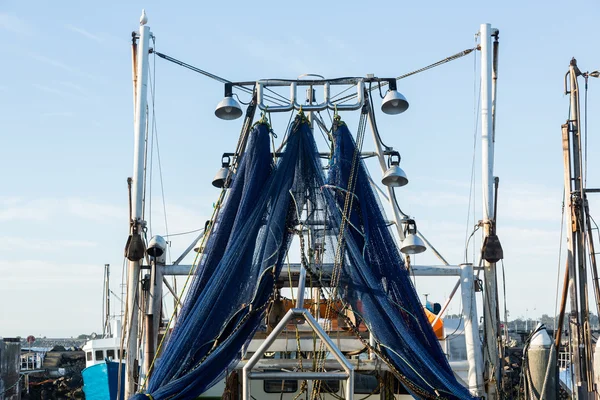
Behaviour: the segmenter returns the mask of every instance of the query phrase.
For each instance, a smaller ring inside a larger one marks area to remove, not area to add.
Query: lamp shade
[[[407,110],[409,106],[408,102],[404,96],[396,90],[388,90],[382,102],[381,109],[384,113],[392,115],[399,114]]]
[[[225,120],[233,120],[239,118],[242,114],[242,110],[240,104],[231,96],[226,96],[217,106],[215,110],[215,115],[219,118]]]
[[[404,171],[396,164],[392,164],[387,170],[384,175],[382,179],[382,183],[386,186],[391,187],[400,187],[404,186],[408,183],[408,179]]]

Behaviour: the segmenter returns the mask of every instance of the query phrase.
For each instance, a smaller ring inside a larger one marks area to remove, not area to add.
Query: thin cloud
[[[4,13],[0,13],[0,29],[6,30],[15,33],[25,35],[33,35],[33,29],[31,25],[24,20],[20,18],[13,14]]]
[[[17,250],[18,249],[26,249],[27,251],[42,252],[45,254],[49,252],[55,252],[59,253],[65,251],[63,250],[78,248],[87,248],[98,247],[96,242],[82,240],[62,239],[47,239],[31,238],[0,236],[0,251],[4,252]]]
[[[98,78],[71,66],[55,59],[50,58],[36,53],[29,53],[29,56],[35,60],[46,64],[63,70],[67,72],[92,79],[96,79]]]
[[[66,81],[58,81],[56,83],[62,86],[73,90],[83,94],[87,92],[80,86],[72,82]]]
[[[89,32],[84,29],[68,24],[64,26],[67,29],[77,33],[87,38],[102,44],[103,38]]]
[[[40,114],[43,117],[63,117],[67,118],[75,116],[74,115],[74,113],[68,111],[65,111],[61,112],[47,112]]]
[[[56,94],[64,97],[68,97],[69,93],[63,91],[58,89],[43,85],[37,84],[32,84],[32,86],[40,90],[50,93]]]
[[[68,72],[76,72],[76,70],[70,66],[59,61],[48,57],[43,56],[39,54],[31,53],[30,55],[33,59],[64,70]]]
[[[83,198],[41,198],[33,200],[29,199],[10,197],[0,198],[0,221],[17,221],[21,220],[38,221],[46,221],[56,218],[64,218],[65,213],[79,218],[101,222],[112,222],[127,215],[126,208],[112,205],[99,203]]]

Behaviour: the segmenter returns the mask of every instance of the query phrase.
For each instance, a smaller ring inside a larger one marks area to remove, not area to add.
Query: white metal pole
[[[149,42],[151,34],[150,29],[143,20],[140,27],[137,61],[135,109],[134,122],[134,152],[132,198],[132,216],[138,232],[142,231],[143,223],[142,219],[143,205],[144,166],[145,152],[146,116],[147,85],[148,77]],[[128,261],[128,288],[127,305],[128,313],[127,354],[125,388],[125,398],[129,398],[135,393],[136,385],[138,350],[137,346],[139,319],[138,311],[139,307],[139,287],[140,265],[139,261]]]
[[[464,332],[466,345],[467,357],[469,365],[468,376],[468,384],[471,394],[475,397],[479,397],[483,395],[483,364],[481,347],[478,326],[477,310],[475,298],[475,292],[473,282],[474,270],[472,264],[461,264],[461,292],[463,308]]]
[[[383,173],[386,173],[387,167],[383,153],[382,145],[378,137],[377,132],[377,128],[374,122],[372,114],[374,111],[369,106],[368,114],[367,114],[369,123],[371,127],[375,145],[375,151]],[[402,227],[403,216],[395,203],[393,189],[386,186],[388,194],[388,201],[391,207],[393,212],[393,216],[396,227],[400,240],[404,241],[405,237]]]
[[[481,47],[481,99],[482,141],[482,179],[483,201],[483,214],[484,222],[489,222],[492,216],[493,208],[493,166],[494,144],[492,136],[492,90],[491,86],[492,82],[492,63],[491,40],[491,28],[490,24],[482,24],[480,33]]]
[[[484,235],[487,239],[491,232],[491,223],[494,208],[493,185],[494,140],[492,130],[493,126],[492,119],[492,29],[490,24],[482,24],[480,28],[481,60],[481,100],[482,140],[482,175],[483,207]],[[485,290],[484,295],[484,308],[486,339],[485,347],[487,348],[486,354],[489,355],[487,377],[490,382],[488,386],[488,399],[497,399],[497,386],[499,382],[500,370],[497,337],[498,331],[497,306],[497,286],[495,264],[484,261]]]

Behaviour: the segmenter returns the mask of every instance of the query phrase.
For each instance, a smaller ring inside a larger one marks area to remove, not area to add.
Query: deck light
[[[418,254],[423,252],[427,249],[422,239],[417,236],[417,230],[416,223],[413,219],[406,220],[405,238],[402,242],[401,246],[400,251],[405,254]]]
[[[382,183],[386,186],[391,187],[399,187],[404,186],[408,183],[408,179],[404,171],[399,167],[400,157],[399,153],[396,150],[390,153],[389,160],[390,166],[385,173],[382,179]]]
[[[381,109],[384,113],[392,115],[398,114],[402,113],[408,109],[409,104],[405,97],[397,91],[396,79],[389,79],[389,88],[382,102]]]
[[[222,166],[217,173],[212,181],[212,185],[218,188],[224,188],[228,177],[231,172],[229,167],[231,161],[229,156],[224,154],[222,157]]]
[[[237,100],[233,99],[232,84],[227,82],[225,85],[225,96],[223,100],[218,104],[214,114],[219,118],[225,120],[233,120],[239,118],[242,114],[242,110],[240,105]]]

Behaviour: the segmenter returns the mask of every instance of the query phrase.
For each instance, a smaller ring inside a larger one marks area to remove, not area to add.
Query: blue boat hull
[[[102,362],[104,363],[94,365],[83,370],[82,374],[84,382],[83,392],[84,391],[86,400],[117,400],[119,366],[120,366],[122,377],[124,380],[125,364],[109,361]],[[124,391],[124,384],[122,384],[119,397],[123,399]]]

